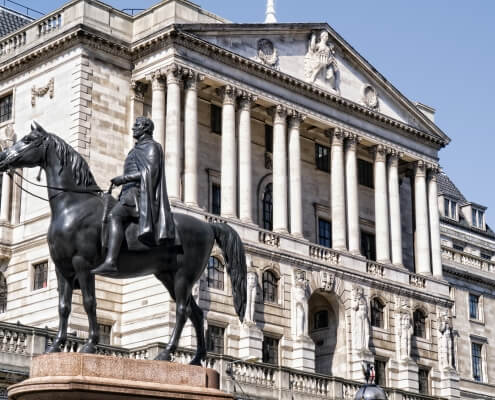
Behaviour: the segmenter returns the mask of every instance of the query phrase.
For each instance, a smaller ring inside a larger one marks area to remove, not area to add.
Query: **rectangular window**
[[[12,103],[13,97],[11,93],[7,95],[0,98],[0,123],[7,121],[11,119],[12,119],[12,107],[13,101]]]
[[[210,110],[211,118],[211,132],[218,134],[221,134],[222,124],[222,108],[214,104],[211,104]]]
[[[358,180],[359,184],[367,187],[372,188],[374,187],[373,172],[373,164],[367,161],[360,159],[358,159]]]
[[[265,125],[265,151],[269,153],[272,153],[273,151],[273,126],[266,124]]]
[[[472,342],[472,366],[473,378],[475,381],[482,382],[483,377],[482,370],[482,344]]]
[[[429,369],[420,367],[418,371],[419,394],[423,394],[428,395],[429,393]]]
[[[225,329],[214,325],[208,324],[208,327],[206,335],[206,339],[207,351],[219,354],[224,354],[224,337]]]
[[[386,387],[387,386],[386,377],[386,361],[376,360],[375,361],[375,383],[380,386],[382,387]]]
[[[211,213],[216,215],[220,215],[221,207],[221,187],[220,185],[216,183],[212,183],[212,188],[211,186],[212,193],[211,202],[212,200],[211,209]]]
[[[476,209],[472,209],[472,223],[474,227],[481,229],[483,228],[483,211]]]
[[[112,327],[111,325],[103,324],[98,324],[99,338],[99,344],[108,345],[110,345],[111,341],[111,333]]]
[[[455,201],[445,198],[444,200],[444,204],[445,216],[453,219],[457,219],[457,204]]]
[[[374,261],[376,261],[376,251],[375,236],[374,234],[363,231],[361,231],[361,254],[366,257],[366,259]]]
[[[454,250],[460,251],[462,252],[464,251],[464,247],[460,245],[454,244],[453,245]]]
[[[479,296],[470,293],[469,296],[469,315],[471,319],[474,319],[479,320]]]
[[[317,143],[315,145],[315,161],[317,169],[327,172],[331,171],[330,170],[330,160],[329,153],[330,155],[329,147],[324,146]]]
[[[263,340],[262,347],[262,359],[263,363],[273,364],[274,365],[278,365],[278,348],[279,340],[274,338],[268,337],[265,336]]]
[[[320,218],[318,218],[318,244],[326,247],[331,248],[332,244],[331,233],[331,223],[328,221],[324,219]]]
[[[33,282],[33,290],[37,290],[39,289],[46,288],[47,286],[48,266],[48,262],[46,261],[44,262],[38,263],[33,266],[33,273],[34,277]]]

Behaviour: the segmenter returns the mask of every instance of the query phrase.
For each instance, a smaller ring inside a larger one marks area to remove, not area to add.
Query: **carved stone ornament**
[[[38,97],[42,97],[46,94],[48,93],[50,98],[53,98],[54,92],[54,78],[51,78],[47,84],[48,85],[42,86],[44,87],[37,88],[34,86],[32,87],[31,92],[32,96],[31,97],[31,102],[33,108],[36,104],[36,98]]]
[[[257,293],[258,283],[258,275],[254,269],[247,272],[247,287],[246,308],[244,324],[248,326],[255,325],[255,306]]]
[[[328,42],[329,38],[329,35],[327,31],[321,31],[318,43],[317,38],[315,33],[312,34],[305,59],[304,63],[305,69],[305,78],[307,82],[314,84],[321,72],[323,72],[323,80],[329,82],[333,91],[338,91],[339,79],[339,70],[336,58],[334,45]]]
[[[263,38],[257,41],[257,55],[255,59],[259,62],[269,67],[278,69],[278,65],[279,59],[277,50],[274,45],[273,42],[268,39]]]
[[[294,285],[292,291],[293,324],[293,332],[296,337],[307,336],[308,332],[307,322],[308,309],[309,287],[305,272],[302,270],[296,270],[294,275]]]
[[[320,271],[320,284],[319,286],[322,291],[328,292],[332,292],[334,287],[335,279],[335,275],[332,273],[325,271]]]
[[[376,89],[372,86],[368,84],[364,86],[363,91],[363,102],[365,106],[369,108],[374,110],[378,110],[379,106],[379,100],[378,95]]]

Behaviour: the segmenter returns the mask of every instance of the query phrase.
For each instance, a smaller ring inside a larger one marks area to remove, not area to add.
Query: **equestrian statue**
[[[163,283],[176,303],[176,324],[169,343],[156,359],[169,360],[176,349],[185,323],[189,317],[196,331],[197,348],[191,364],[200,365],[206,356],[203,313],[192,296],[192,288],[200,278],[206,266],[215,240],[224,253],[232,285],[234,309],[242,323],[246,306],[246,262],[243,244],[235,230],[225,223],[208,223],[182,213],[172,213],[166,190],[163,151],[159,143],[153,140],[153,123],[149,118],[138,117],[133,127],[133,135],[137,142],[125,160],[123,175],[113,178],[107,195],[99,188],[84,158],[58,136],[47,132],[34,121],[29,133],[10,147],[0,152],[0,172],[13,173],[16,168],[40,167],[45,171],[51,218],[47,236],[50,254],[56,268],[59,298],[59,331],[46,352],[59,352],[67,339],[68,320],[71,310],[73,289],[80,289],[89,323],[88,339],[79,352],[96,353],[99,338],[96,314],[95,274],[121,279],[152,274]],[[123,186],[118,201],[110,195],[113,186]]]

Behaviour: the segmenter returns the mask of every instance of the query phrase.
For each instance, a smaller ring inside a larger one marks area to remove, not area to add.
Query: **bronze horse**
[[[88,316],[89,326],[88,340],[80,351],[94,354],[99,340],[96,313],[95,277],[89,272],[104,260],[104,249],[101,243],[102,218],[104,206],[102,192],[97,185],[87,163],[75,150],[59,137],[46,131],[36,122],[31,127],[31,132],[13,145],[0,153],[0,172],[25,167],[29,168],[39,166],[45,171],[51,214],[51,219],[47,237],[51,258],[55,264],[58,283],[59,301],[59,327],[58,334],[47,352],[58,352],[67,339],[67,327],[71,306],[73,289],[81,288],[84,308]],[[191,364],[200,365],[206,354],[203,319],[203,313],[192,296],[192,288],[203,272],[210,256],[215,240],[223,251],[228,265],[227,270],[231,279],[235,312],[243,321],[246,304],[246,265],[244,247],[238,234],[226,224],[220,223],[210,224],[185,214],[175,213],[174,218],[182,245],[182,252],[173,247],[156,247],[146,251],[130,251],[124,243],[118,260],[119,272],[114,278],[127,278],[152,274],[163,283],[176,303],[176,324],[169,343],[156,359],[169,360],[176,349],[185,323],[189,317],[196,331],[197,349]]]

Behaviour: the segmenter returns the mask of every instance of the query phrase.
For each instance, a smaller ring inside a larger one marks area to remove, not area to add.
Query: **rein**
[[[56,187],[48,185],[44,185],[38,184],[29,180],[14,170],[11,170],[7,173],[13,178],[13,174],[21,178],[21,180],[25,181],[29,184],[39,187],[48,189],[57,190],[60,192],[56,194],[47,199],[31,192],[19,185],[14,179],[12,179],[16,186],[20,188],[23,191],[34,197],[48,202],[60,194],[65,192],[76,193],[92,194],[103,193],[104,191],[100,189],[87,189],[83,190],[62,188],[63,187]]]

